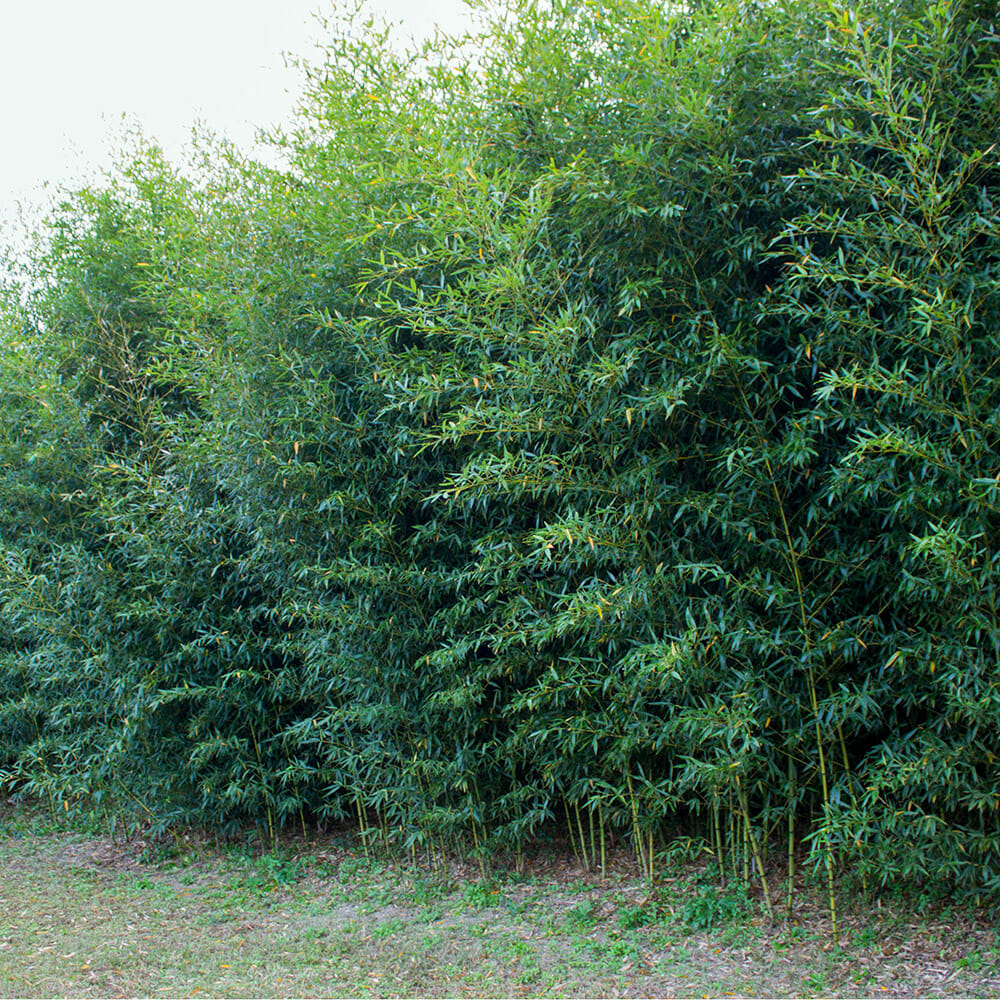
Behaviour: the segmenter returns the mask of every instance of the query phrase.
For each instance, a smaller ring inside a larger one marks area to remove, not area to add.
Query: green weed
[[[566,923],[569,927],[582,928],[593,927],[598,921],[598,906],[591,900],[587,900],[568,909],[565,916]]]
[[[375,926],[372,930],[371,935],[374,940],[381,940],[396,935],[407,927],[407,921],[395,917],[386,920]]]
[[[678,911],[678,917],[683,924],[695,930],[708,930],[743,921],[750,914],[752,905],[743,888],[732,887],[724,888],[718,885],[695,883],[685,892]]]

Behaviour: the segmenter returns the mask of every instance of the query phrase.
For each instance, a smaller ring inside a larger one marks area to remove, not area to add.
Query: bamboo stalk
[[[820,725],[814,672],[811,662],[807,673],[808,687],[813,714],[821,779],[823,822],[825,829],[828,820],[829,794],[829,781]],[[824,838],[824,853],[827,881],[828,904],[831,917],[831,935],[834,946],[839,945],[839,937],[834,882],[832,847],[828,831]]]
[[[478,833],[478,825],[474,815],[472,818],[472,827],[474,843],[474,847],[476,854],[481,877],[485,880],[486,876],[485,864],[482,852],[480,850],[480,839]]]
[[[744,812],[742,818],[742,875],[744,887],[749,887],[750,877],[750,855],[749,830],[749,820]]]
[[[738,860],[739,852],[735,832],[735,812],[732,806],[732,792],[730,788],[729,795],[729,807],[727,811],[727,841],[729,848],[732,878],[733,882],[738,882]]]
[[[356,793],[355,798],[355,804],[359,822],[359,830],[365,855],[367,860],[371,859],[370,851],[368,842],[367,827],[366,821],[360,798]]]
[[[276,844],[276,839],[270,797],[270,792],[265,777],[260,749],[252,719],[248,723],[258,765],[258,771],[265,796],[265,807],[270,848],[273,850]]]
[[[590,841],[590,856],[592,864],[596,864],[597,852],[597,847],[595,838],[594,811],[592,806],[587,806]]]
[[[590,862],[587,853],[585,836],[578,802],[574,802],[574,809],[576,818],[584,870],[589,872],[590,868]]]
[[[756,839],[752,834],[748,804],[746,793],[737,774],[736,781],[743,816],[746,845],[753,857],[760,881],[765,909],[771,922],[773,922],[774,918],[768,883]]]
[[[786,903],[786,919],[791,920],[794,890],[795,864],[795,793],[796,787],[794,763],[790,754],[788,760],[789,786],[788,821],[787,835],[788,839],[788,869]]]
[[[602,882],[606,877],[606,852],[605,829],[603,805],[600,808],[599,818],[600,838],[600,867]]]
[[[713,791],[712,820],[713,834],[715,839],[716,853],[722,887],[726,887],[726,882],[725,859],[723,851],[723,844],[719,812],[719,804],[717,791]]]
[[[563,796],[564,809],[566,818],[567,827],[571,850],[575,858],[579,861],[580,855],[576,848],[572,820],[570,813],[568,800]]]
[[[765,465],[782,526],[788,553],[787,559],[795,583],[802,633],[803,648],[807,654],[811,652],[813,645],[810,638],[809,617],[806,607],[805,590],[797,552],[783,501],[770,459],[765,456]],[[807,687],[814,721],[823,803],[824,828],[828,819],[829,797],[829,782],[819,717],[814,666],[810,657],[807,661]],[[832,939],[835,946],[839,943],[838,927],[833,874],[832,845],[828,832],[824,839],[827,876],[828,902],[830,910]],[[746,410],[751,416],[754,412],[747,399],[741,383],[737,383]]]
[[[644,875],[648,869],[640,827],[636,799],[631,774],[626,769],[626,775],[633,826],[633,839],[637,862]]]

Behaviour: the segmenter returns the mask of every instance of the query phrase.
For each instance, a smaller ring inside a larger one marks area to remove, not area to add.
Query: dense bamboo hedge
[[[626,839],[650,875],[672,844],[702,843],[725,873],[766,880],[776,858],[806,856],[830,882],[841,869],[872,882],[932,880],[995,899],[1000,885],[996,735],[1000,722],[998,575],[1000,48],[988,4],[701,4],[681,14],[642,1],[521,6],[483,15],[479,34],[406,51],[370,21],[334,23],[325,61],[312,69],[298,129],[276,138],[290,165],[276,172],[211,148],[193,179],[148,147],[133,151],[106,186],[69,195],[41,235],[28,284],[8,295],[1,376],[0,774],[9,789],[142,821],[278,828],[353,816],[365,836],[415,848],[514,853],[561,826],[586,864],[600,864],[612,839]]]

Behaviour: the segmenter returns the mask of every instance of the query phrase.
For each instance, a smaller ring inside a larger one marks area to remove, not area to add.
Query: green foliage
[[[336,22],[293,132],[275,138],[291,166],[272,172],[217,148],[193,180],[140,147],[105,188],[72,195],[51,220],[26,306],[3,315],[0,544],[0,762],[6,782],[62,807],[133,813],[152,823],[258,824],[268,838],[285,825],[354,818],[366,847],[376,840],[433,856],[458,843],[475,856],[512,851],[563,823],[584,866],[603,866],[609,842],[627,836],[651,879],[666,838],[686,836],[741,886],[755,876],[770,899],[763,854],[780,834],[794,859],[800,836],[831,884],[843,864],[874,881],[941,879],[988,896],[1000,889],[997,774],[991,736],[997,726],[997,371],[998,36],[983,14],[955,5],[704,4],[674,13],[637,3],[524,4],[484,14],[479,34],[401,51],[374,22]],[[702,899],[685,921],[718,917]]]
[[[679,916],[684,925],[694,930],[712,930],[722,926],[730,926],[747,917],[751,905],[743,888],[734,886],[722,887],[716,884],[693,885],[691,894],[683,903],[679,912]]]
[[[626,907],[619,911],[617,921],[619,927],[628,930],[646,926],[657,923],[660,919],[656,908],[647,903]]]

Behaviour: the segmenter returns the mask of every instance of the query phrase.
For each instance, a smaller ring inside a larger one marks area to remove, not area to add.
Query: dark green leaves
[[[29,314],[36,332],[4,361],[2,663],[3,765],[13,781],[62,801],[145,808],[159,820],[279,825],[353,815],[366,836],[432,849],[463,839],[479,852],[520,847],[554,822],[565,823],[587,865],[614,830],[631,838],[643,869],[652,872],[665,834],[679,824],[703,837],[725,870],[765,873],[758,854],[777,830],[804,833],[819,865],[852,861],[881,880],[947,873],[957,884],[994,886],[997,810],[987,733],[997,728],[997,332],[996,40],[942,5],[905,11],[713,4],[673,15],[645,4],[521,5],[484,24],[481,35],[400,52],[382,32],[337,26],[294,133],[278,139],[294,165],[287,175],[221,156],[196,184],[142,152],[107,190],[82,192],[55,217]]]

